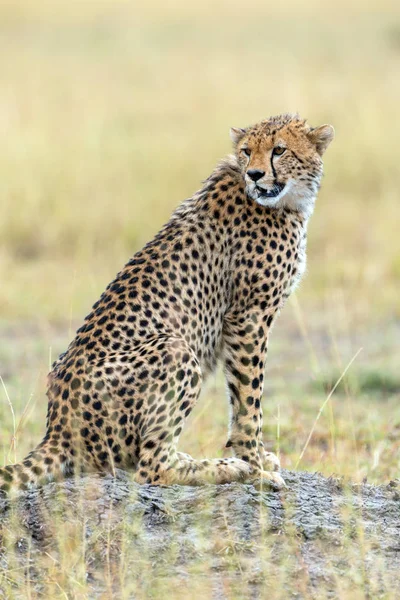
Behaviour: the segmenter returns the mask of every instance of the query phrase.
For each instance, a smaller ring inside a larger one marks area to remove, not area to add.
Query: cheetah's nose
[[[257,181],[265,175],[265,171],[263,171],[256,169],[251,169],[247,171],[247,175],[255,182]]]

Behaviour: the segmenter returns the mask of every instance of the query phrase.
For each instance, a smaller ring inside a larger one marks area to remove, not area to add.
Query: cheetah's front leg
[[[258,310],[254,309],[248,313],[246,320],[226,319],[224,330],[225,352],[225,366],[231,410],[230,432],[227,447],[232,447],[235,456],[247,462],[256,469],[265,469],[269,471],[277,471],[280,467],[278,458],[272,453],[267,452],[262,441],[262,409],[261,402],[263,390],[264,371],[267,351],[268,327],[263,320],[263,316]]]

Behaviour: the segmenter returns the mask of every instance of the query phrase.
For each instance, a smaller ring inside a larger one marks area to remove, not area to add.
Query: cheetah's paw
[[[281,466],[280,461],[277,455],[271,452],[266,451],[264,447],[260,447],[259,452],[261,460],[263,467],[266,471],[280,471]]]
[[[257,473],[257,474],[253,484],[259,490],[271,488],[275,490],[279,490],[283,489],[287,487],[283,478],[278,472],[274,471],[261,471]]]

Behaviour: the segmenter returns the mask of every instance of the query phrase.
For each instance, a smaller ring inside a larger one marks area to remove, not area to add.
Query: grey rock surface
[[[369,485],[343,485],[340,480],[306,472],[283,472],[288,488],[280,492],[259,489],[254,485],[237,483],[217,486],[189,487],[174,486],[170,487],[140,486],[132,482],[131,474],[118,470],[115,477],[88,476],[81,479],[49,484],[38,490],[32,490],[8,505],[5,500],[0,500],[0,550],[0,568],[7,569],[11,546],[25,561],[28,547],[33,580],[35,577],[35,561],[43,552],[55,551],[57,534],[76,523],[85,527],[87,578],[93,582],[93,599],[102,593],[102,581],[98,574],[103,567],[106,553],[108,561],[119,561],[122,551],[134,561],[138,557],[163,577],[190,577],[190,569],[199,562],[206,563],[215,578],[214,597],[225,597],[219,585],[218,573],[226,571],[228,578],[242,577],[245,570],[249,597],[263,597],[262,589],[271,566],[289,571],[285,581],[288,597],[302,597],[291,592],[293,579],[307,572],[307,590],[324,589],[327,597],[340,597],[340,578],[352,569],[366,574],[363,584],[368,598],[368,585],[373,587],[372,597],[378,597],[389,589],[400,593],[400,486],[398,480],[381,487]],[[40,577],[36,574],[37,585],[40,589]],[[14,527],[16,531],[14,539],[10,533]]]

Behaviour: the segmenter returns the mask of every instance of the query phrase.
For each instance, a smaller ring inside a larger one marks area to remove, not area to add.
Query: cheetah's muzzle
[[[257,191],[258,191],[258,197],[261,198],[273,198],[277,196],[283,191],[286,186],[286,184],[285,184],[277,182],[273,184],[272,189],[268,190],[258,185],[255,186]]]

